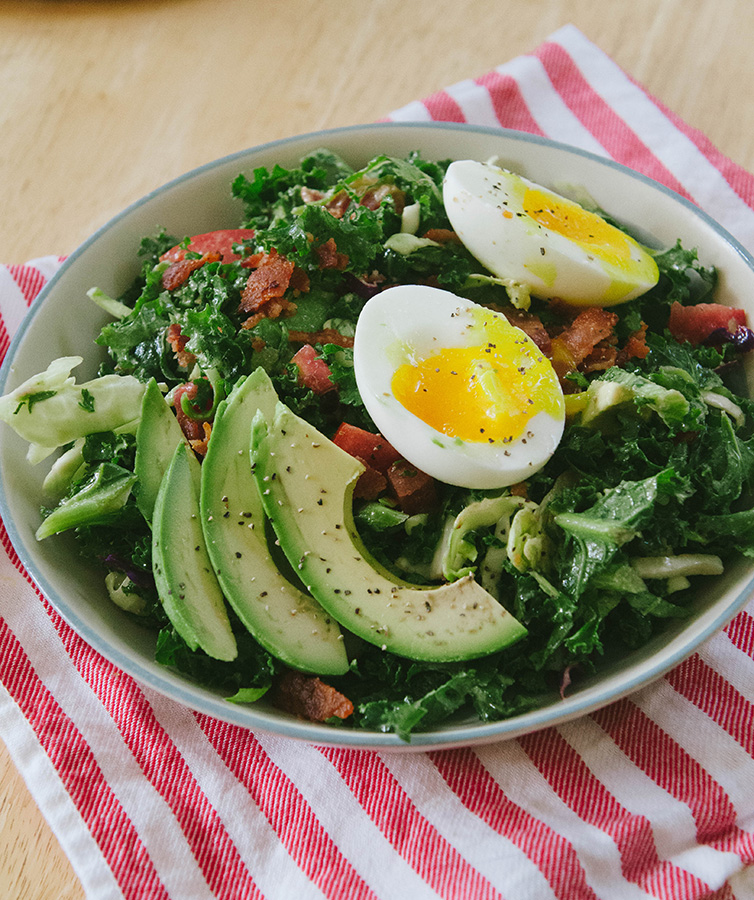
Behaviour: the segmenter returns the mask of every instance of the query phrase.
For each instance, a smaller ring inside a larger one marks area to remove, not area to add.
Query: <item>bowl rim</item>
[[[136,680],[188,708],[248,728],[317,745],[377,750],[420,751],[475,745],[510,739],[547,727],[559,725],[617,701],[652,683],[692,654],[706,640],[721,629],[745,604],[754,589],[754,570],[735,598],[691,638],[669,653],[656,653],[643,663],[619,673],[620,686],[611,688],[610,678],[602,688],[598,684],[564,701],[566,709],[552,703],[501,721],[457,724],[412,735],[409,744],[394,734],[330,726],[298,720],[231,703],[185,678],[173,678],[145,666],[137,656],[130,656],[106,640],[58,593],[55,586],[23,551],[25,542],[11,516],[4,480],[0,478],[0,516],[20,562],[36,586],[59,614],[95,651]],[[741,258],[754,275],[754,257],[732,234],[692,201],[667,186],[608,157],[546,137],[500,127],[441,122],[395,122],[389,121],[338,127],[283,137],[237,151],[200,165],[156,187],[107,220],[68,255],[31,304],[13,336],[0,369],[0,394],[4,393],[18,348],[49,295],[85,251],[132,213],[163,193],[214,169],[247,159],[251,154],[269,154],[288,145],[318,141],[324,147],[330,137],[369,133],[427,131],[476,133],[541,146],[581,157],[629,176],[672,198],[719,236]]]

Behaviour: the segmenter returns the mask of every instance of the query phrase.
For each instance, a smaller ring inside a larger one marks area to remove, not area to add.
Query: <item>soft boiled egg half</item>
[[[630,300],[644,293],[658,282],[658,270],[655,260],[638,242],[593,212],[518,175],[493,165],[470,160],[461,160],[449,164],[443,186],[444,205],[452,227],[472,255],[496,276],[525,285],[533,296],[548,299],[557,298],[576,306],[609,306]]]
[[[469,488],[494,489],[520,482],[541,468],[553,454],[564,432],[565,408],[562,391],[551,363],[523,331],[509,323],[505,316],[438,288],[420,285],[400,285],[383,290],[368,301],[358,319],[354,342],[355,377],[363,402],[383,436],[414,466],[444,482]]]

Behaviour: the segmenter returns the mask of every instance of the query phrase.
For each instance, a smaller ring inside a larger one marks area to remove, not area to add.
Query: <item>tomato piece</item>
[[[746,312],[742,309],[729,307],[714,303],[702,303],[691,306],[685,306],[676,301],[671,305],[668,327],[674,338],[680,342],[687,341],[696,345],[701,343],[715,331],[719,329],[724,329],[731,333],[735,332],[738,328],[746,326]]]
[[[432,477],[413,466],[405,460],[401,459],[391,465],[387,472],[387,479],[401,509],[409,515],[427,512],[436,507],[437,501],[435,482]]]
[[[380,473],[385,474],[390,466],[399,459],[400,455],[382,435],[373,433],[344,422],[339,427],[333,437],[333,442],[351,455],[357,458]]]
[[[325,361],[319,357],[315,348],[309,344],[304,344],[294,355],[292,360],[299,369],[299,383],[305,387],[320,395],[337,388],[335,384],[331,379],[331,370]]]
[[[201,254],[219,253],[224,263],[235,261],[243,257],[233,251],[233,245],[252,238],[254,234],[253,229],[223,229],[196,235],[191,237],[187,248],[178,245],[165,253],[160,257],[161,261],[176,262],[181,260],[185,257],[187,250]]]

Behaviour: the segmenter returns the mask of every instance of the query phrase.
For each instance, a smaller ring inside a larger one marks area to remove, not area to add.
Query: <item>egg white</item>
[[[354,338],[354,363],[356,380],[363,402],[380,432],[404,458],[421,470],[444,482],[469,488],[492,489],[507,486],[524,480],[544,465],[558,446],[564,427],[564,406],[557,378],[553,383],[562,405],[556,418],[541,410],[529,420],[522,435],[508,444],[467,441],[438,431],[404,407],[394,395],[391,385],[394,374],[404,363],[426,358],[444,349],[478,345],[478,305],[440,289],[421,285],[402,285],[386,289],[369,300],[360,314]],[[469,336],[476,331],[477,339],[470,341]],[[530,340],[521,330],[520,335],[526,342]]]
[[[601,226],[614,236],[628,255],[622,260],[608,247],[578,241],[546,226],[527,213],[523,202],[528,189],[539,191],[572,212],[577,218],[592,215],[577,204],[516,174],[493,165],[472,160],[461,160],[450,163],[444,180],[443,196],[446,212],[453,228],[470,253],[495,275],[526,286],[532,295],[546,299],[558,298],[573,305],[584,306],[596,305],[607,306],[628,301],[644,293],[658,282],[657,265],[647,250],[637,242],[600,219]]]

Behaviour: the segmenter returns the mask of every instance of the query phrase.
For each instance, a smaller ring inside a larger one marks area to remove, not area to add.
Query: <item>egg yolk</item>
[[[631,263],[631,243],[625,234],[598,215],[584,209],[576,204],[565,202],[542,190],[527,188],[524,196],[523,207],[526,214],[536,222],[549,230],[560,234],[566,238],[587,248],[597,255],[617,265]]]
[[[504,317],[482,312],[482,318],[471,328],[475,334],[481,331],[483,339],[463,347],[446,348],[420,359],[415,359],[400,366],[393,375],[391,386],[394,396],[408,410],[436,430],[448,436],[475,443],[508,443],[521,437],[531,419],[543,410],[556,419],[564,416],[563,396],[551,363],[524,332],[510,325]]]

